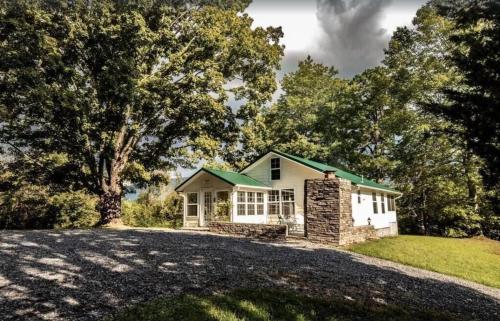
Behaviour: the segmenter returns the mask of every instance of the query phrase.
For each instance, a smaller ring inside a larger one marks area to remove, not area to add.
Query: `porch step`
[[[209,231],[209,228],[207,227],[182,227],[179,229],[183,230],[192,231]]]

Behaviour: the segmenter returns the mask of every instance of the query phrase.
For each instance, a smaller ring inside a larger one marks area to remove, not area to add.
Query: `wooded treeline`
[[[316,63],[309,57],[300,63],[298,70],[285,76],[282,82],[283,95],[269,108],[264,108],[259,122],[253,125],[257,128],[247,131],[252,134],[248,148],[257,154],[270,147],[336,165],[378,181],[392,184],[404,194],[398,202],[401,232],[453,236],[485,234],[498,237],[499,225],[499,174],[500,68],[499,42],[500,36],[499,3],[495,1],[433,1],[421,8],[414,19],[412,28],[403,27],[396,30],[391,39],[381,66],[369,69],[351,79],[339,77],[335,68]]]
[[[109,1],[89,7],[87,1],[75,1],[75,6],[67,6],[65,1],[37,1],[38,5],[24,2],[16,7],[7,3],[0,10],[0,78],[0,139],[5,145],[1,181],[3,204],[9,204],[28,185],[49,189],[49,195],[70,191],[83,191],[100,197],[101,219],[104,223],[119,217],[119,201],[115,198],[122,193],[124,180],[141,184],[153,184],[164,180],[163,174],[179,166],[195,165],[199,158],[224,160],[226,167],[240,168],[268,149],[274,148],[337,166],[378,181],[390,184],[402,192],[398,212],[402,232],[454,236],[486,234],[497,239],[500,231],[499,179],[500,157],[500,7],[498,1],[431,1],[417,12],[412,28],[401,27],[394,32],[381,65],[348,79],[339,76],[334,66],[325,66],[308,58],[300,62],[297,71],[287,74],[281,82],[282,93],[277,102],[270,104],[271,95],[276,88],[275,75],[283,49],[279,44],[281,29],[251,29],[251,18],[240,13],[249,2],[194,2],[188,6],[172,1]],[[228,102],[233,99],[244,103],[239,110],[231,109]]]

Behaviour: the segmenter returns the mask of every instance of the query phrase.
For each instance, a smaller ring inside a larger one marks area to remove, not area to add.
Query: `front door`
[[[204,198],[203,215],[203,222],[205,226],[210,222],[212,218],[213,208],[213,193],[210,191],[206,191],[202,194],[204,194]]]

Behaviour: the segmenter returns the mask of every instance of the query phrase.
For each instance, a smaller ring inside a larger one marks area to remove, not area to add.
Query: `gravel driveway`
[[[463,319],[500,320],[500,290],[389,262],[303,242],[268,243],[204,233],[132,229],[128,230],[97,230],[79,231],[0,231],[0,320],[98,320],[128,305],[161,296],[170,296],[185,292],[215,292],[241,287],[276,287],[291,288],[313,295],[342,297],[364,302],[368,300],[406,306],[410,308],[429,308],[461,314]]]

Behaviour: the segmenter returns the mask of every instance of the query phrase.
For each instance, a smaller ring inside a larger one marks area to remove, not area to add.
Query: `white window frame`
[[[359,188],[357,191],[357,200],[358,204],[361,204],[361,191]]]
[[[285,189],[280,189],[280,215],[284,218],[285,218],[284,215],[283,207],[284,209],[284,204],[292,204],[293,213],[291,213],[290,218],[294,218],[296,214],[296,210],[295,197],[296,193],[294,188],[283,188]],[[283,191],[291,191],[293,198],[292,202],[291,200],[285,201],[283,195]]]
[[[256,215],[264,215],[265,211],[265,196],[266,196],[264,192],[255,192],[255,197],[256,203],[255,207]],[[259,197],[258,194],[261,194],[261,201],[259,201]],[[259,206],[261,206],[262,210],[260,213],[259,209]]]
[[[372,192],[372,196],[373,212],[374,214],[378,214],[378,207],[377,194],[376,192]]]
[[[197,192],[189,192],[187,193],[186,194],[186,217],[198,217],[199,215],[199,202],[200,204],[199,193]],[[196,215],[189,215],[189,207],[192,206],[196,206]],[[196,195],[196,203],[190,203],[189,197],[191,193]]]
[[[240,216],[246,216],[247,196],[246,192],[244,191],[237,191],[237,207],[236,205],[237,215]],[[243,196],[243,202],[240,201],[240,192]],[[240,206],[243,206],[243,211],[241,214],[240,211]]]
[[[264,192],[256,191],[237,191],[237,198],[236,196],[237,203],[236,210],[238,216],[261,216],[265,215],[265,199],[266,195]],[[240,201],[241,193],[244,197],[244,201]],[[263,208],[261,212],[258,211],[259,205]],[[240,212],[239,207],[244,208],[244,212]],[[261,194],[260,201],[259,200],[258,194]],[[253,198],[249,197],[253,194]],[[250,212],[254,212],[251,215]]]
[[[268,195],[267,206],[268,215],[275,215],[279,216],[281,213],[281,191],[278,189],[274,190],[272,190],[268,191]],[[278,211],[278,213],[274,214],[275,213],[271,213],[270,208],[271,205],[276,205],[277,203],[278,207],[277,205]],[[277,200],[275,200],[271,201],[270,199],[272,192],[277,192]]]
[[[381,200],[380,198],[381,209],[381,213],[384,214],[386,213],[386,205],[385,200],[384,193],[382,193],[380,194]]]

